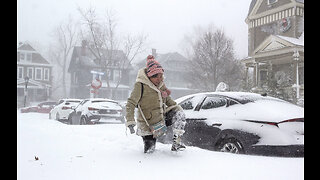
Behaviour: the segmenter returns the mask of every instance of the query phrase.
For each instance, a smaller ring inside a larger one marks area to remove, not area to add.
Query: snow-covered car
[[[69,115],[72,110],[72,106],[74,109],[81,101],[81,99],[61,99],[58,101],[58,105],[57,105],[50,111],[49,115],[49,119],[63,120],[67,120]]]
[[[46,102],[42,102],[34,106],[24,107],[26,108],[21,108],[20,111],[22,113],[34,112],[41,113],[49,113],[51,110],[56,104],[56,102],[54,101],[44,101]]]
[[[94,124],[98,122],[124,122],[123,108],[122,107],[119,103],[119,102],[109,99],[101,98],[91,98],[89,99],[85,99],[79,103],[79,105],[75,108],[73,110],[69,115],[68,120],[69,124],[81,124],[79,125],[88,124]]]
[[[206,93],[199,93],[186,96],[177,99],[176,102],[183,108],[186,115],[186,120],[185,133],[182,138],[183,142],[189,146],[196,146],[201,148],[219,151],[235,153],[280,156],[289,156],[293,157],[304,156],[304,108],[298,106],[288,102],[275,98],[253,93],[239,92],[210,92]],[[160,142],[169,142],[172,137],[172,130],[169,129],[167,135],[161,138]]]

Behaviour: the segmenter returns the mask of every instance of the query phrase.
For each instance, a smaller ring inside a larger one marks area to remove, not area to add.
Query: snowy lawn
[[[170,151],[171,145],[165,144],[157,143],[156,150],[153,154],[144,154],[141,136],[131,135],[128,129],[126,136],[126,130],[124,124],[73,125],[69,125],[53,120],[48,119],[48,114],[32,113],[23,113],[17,112],[17,175],[19,180],[90,180],[120,180],[124,179],[137,180],[147,180],[180,179],[187,180],[202,179],[229,180],[233,179],[238,180],[283,180],[287,179],[294,180],[300,180],[304,179],[304,158],[290,158],[270,157],[246,155],[239,155],[205,150],[195,147],[189,147],[183,152],[174,153]],[[39,158],[37,161],[34,156]]]

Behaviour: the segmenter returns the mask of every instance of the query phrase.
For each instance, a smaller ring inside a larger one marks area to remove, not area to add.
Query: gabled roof
[[[180,71],[185,71],[185,65],[187,64],[188,60],[188,59],[184,57],[184,56],[177,52],[170,52],[172,53],[161,54],[157,54],[156,60],[158,61],[165,70]],[[146,58],[144,58],[137,63],[137,66],[139,69],[146,66],[146,62],[147,62]]]
[[[282,49],[286,47],[304,47],[304,41],[301,37],[301,39],[299,39],[285,36],[275,35],[271,35],[263,41],[253,52],[255,54],[263,53],[265,52],[277,50]]]
[[[177,52],[171,52],[173,53],[159,54],[158,53],[157,61],[162,65],[164,69],[168,70],[177,71],[185,71],[185,66],[188,61],[189,60]]]
[[[32,51],[36,51],[29,43],[25,42],[24,43],[20,42],[18,48],[18,50]]]
[[[302,35],[298,38],[286,37],[288,36],[272,35],[269,36],[255,49],[251,55],[241,60],[242,63],[248,64],[253,63],[255,62],[255,58],[266,57],[273,55],[278,55],[293,52],[296,50],[301,51],[299,52],[304,52],[304,33],[302,33]]]
[[[101,65],[98,64],[98,60],[94,55],[90,48],[87,47],[75,46],[73,50],[73,51],[70,63],[68,70],[68,72],[70,72],[77,68],[81,67],[92,68],[101,68]],[[128,61],[123,51],[119,50],[112,50],[114,51],[103,49],[99,51],[101,52],[103,56],[107,57],[108,55],[112,53],[112,59],[115,60],[119,60],[119,59]],[[85,51],[85,55],[83,55],[82,51]]]
[[[261,5],[262,7],[263,3],[267,3],[266,0],[252,0],[250,4],[246,20],[245,20],[247,24],[249,20],[249,19],[253,19],[264,16],[272,12],[277,12],[286,9],[290,7],[301,6],[303,7],[304,5],[304,0],[288,0],[288,3],[284,4],[279,5],[281,6],[270,7],[272,8],[263,9],[263,13],[258,11]],[[282,0],[277,0],[280,1]]]
[[[19,60],[20,53],[19,55],[20,51],[30,51],[31,54],[32,52],[32,63],[42,64],[46,65],[50,65],[50,63],[38,52],[27,42],[21,43],[23,42],[20,42],[18,48],[18,53],[17,51],[18,55],[17,57]],[[22,64],[27,64],[24,62],[19,62]]]

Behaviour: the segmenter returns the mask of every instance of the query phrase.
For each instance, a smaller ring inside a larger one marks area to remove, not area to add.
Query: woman
[[[155,149],[156,141],[149,127],[161,121],[165,121],[166,126],[173,125],[173,142],[171,150],[173,151],[184,150],[185,146],[181,142],[181,137],[184,132],[185,120],[185,116],[182,109],[170,96],[171,91],[167,89],[163,81],[163,75],[164,71],[161,65],[156,61],[152,55],[147,56],[147,67],[139,70],[135,84],[130,96],[128,99],[126,106],[126,126],[130,129],[130,133],[134,133],[134,126],[137,125],[137,130],[136,134],[142,137],[144,144],[144,153],[152,153]],[[135,108],[139,105],[141,110],[138,111],[138,117],[136,122],[134,116]]]

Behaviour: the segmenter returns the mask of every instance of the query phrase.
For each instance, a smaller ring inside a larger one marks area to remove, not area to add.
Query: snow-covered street
[[[151,179],[156,180],[171,179],[188,180],[201,179],[230,180],[234,179],[241,180],[284,180],[288,179],[293,180],[300,180],[304,179],[304,158],[289,158],[241,155],[210,151],[188,146],[184,152],[175,153],[170,151],[171,145],[165,144],[157,143],[156,150],[153,154],[144,154],[142,141],[141,137],[130,134],[128,129],[127,134],[124,124],[73,125],[68,125],[48,118],[48,114],[32,113],[21,113],[17,111],[17,176],[19,180],[70,180],[74,179],[81,180],[116,180],[121,180],[125,179],[136,180],[147,180]]]

